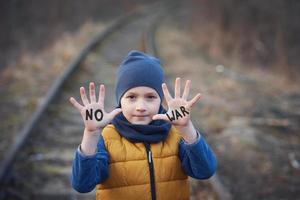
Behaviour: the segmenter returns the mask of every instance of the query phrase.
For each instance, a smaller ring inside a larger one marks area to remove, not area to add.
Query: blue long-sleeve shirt
[[[75,158],[73,162],[72,169],[71,179],[72,187],[79,192],[83,193],[92,191],[96,185],[104,181],[108,176],[109,155],[105,147],[104,142],[102,137],[100,137],[97,147],[97,151],[94,155],[88,156],[82,154],[79,147],[75,153]],[[188,144],[182,139],[180,140],[179,145],[179,159],[181,160],[181,164],[184,171],[187,175],[197,179],[206,179],[212,176],[216,170],[217,162],[215,156],[213,152],[202,136],[198,132],[198,137],[196,141],[192,144]]]

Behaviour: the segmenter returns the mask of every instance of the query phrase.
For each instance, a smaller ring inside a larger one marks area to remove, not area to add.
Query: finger
[[[180,94],[181,82],[179,77],[177,77],[175,81],[175,96],[174,94],[176,100],[177,97],[178,98],[180,98]]]
[[[79,104],[72,96],[69,100],[75,108],[77,108],[81,113],[81,111],[84,107],[80,104]]]
[[[190,80],[187,80],[185,86],[182,98],[185,100],[187,100],[189,93],[191,82]]]
[[[99,92],[99,96],[98,103],[102,105],[103,106],[104,105],[105,95],[105,87],[102,83],[100,86]]]
[[[122,110],[121,108],[118,108],[114,110],[109,113],[109,117],[112,119],[113,118],[118,114],[123,111]]]
[[[166,114],[157,114],[153,116],[152,119],[153,120],[161,120],[170,121],[168,117],[167,118]]]
[[[84,87],[80,87],[80,93],[82,101],[85,106],[89,104],[89,102],[86,96],[85,90]]]
[[[194,98],[187,103],[186,107],[187,109],[191,109],[192,106],[201,98],[201,94],[199,92]]]
[[[95,103],[96,102],[95,91],[95,86],[93,82],[90,82],[89,86],[89,90],[91,103]]]
[[[168,103],[168,102],[172,100],[172,96],[170,94],[166,84],[164,83],[163,82],[162,87],[163,91],[165,99],[166,99],[167,105]]]

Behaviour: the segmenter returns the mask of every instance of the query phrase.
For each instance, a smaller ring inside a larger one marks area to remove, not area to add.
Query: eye
[[[135,97],[134,95],[129,95],[125,98],[132,99],[136,98]]]
[[[157,97],[153,95],[149,95],[148,98],[151,99],[156,99]]]

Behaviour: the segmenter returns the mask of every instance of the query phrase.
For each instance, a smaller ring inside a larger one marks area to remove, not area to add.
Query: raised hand
[[[80,87],[80,93],[83,105],[82,105],[76,101],[72,96],[70,99],[70,101],[72,104],[80,113],[84,122],[85,128],[87,130],[91,132],[104,128],[114,117],[116,115],[122,111],[119,107],[108,114],[104,109],[105,90],[105,86],[102,84],[100,85],[98,102],[95,93],[95,86],[93,82],[90,82],[89,87],[90,102],[88,99],[84,88],[85,87]]]
[[[190,115],[191,109],[196,102],[200,99],[201,95],[200,93],[199,93],[193,97],[190,101],[187,100],[189,93],[191,82],[190,80],[186,81],[185,87],[182,96],[181,95],[181,87],[180,78],[178,77],[175,81],[175,92],[174,99],[170,94],[166,84],[164,82],[162,85],[163,92],[165,97],[168,108],[168,110],[166,114],[158,114],[154,115],[152,119],[155,120],[161,119],[163,120],[170,121],[173,125],[181,127],[185,127],[189,125],[190,119]]]

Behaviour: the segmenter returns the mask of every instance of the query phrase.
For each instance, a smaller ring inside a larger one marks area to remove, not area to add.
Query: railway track
[[[74,152],[81,140],[84,127],[80,116],[77,112],[70,104],[68,100],[70,96],[79,96],[79,86],[88,86],[88,82],[93,81],[99,85],[102,83],[106,85],[107,91],[105,103],[108,111],[114,108],[114,98],[113,91],[115,71],[123,56],[127,54],[129,50],[134,49],[144,50],[148,46],[145,42],[146,32],[150,30],[151,25],[156,19],[162,7],[158,5],[154,5],[148,8],[144,8],[125,17],[119,20],[104,32],[96,36],[70,65],[66,72],[58,79],[50,90],[45,100],[25,126],[16,142],[7,153],[3,162],[1,162],[1,193],[0,199],[86,199],[95,198],[93,192],[83,195],[76,193],[70,186],[69,176]]]

